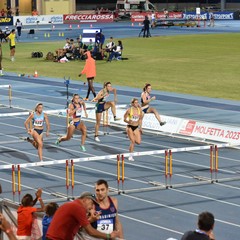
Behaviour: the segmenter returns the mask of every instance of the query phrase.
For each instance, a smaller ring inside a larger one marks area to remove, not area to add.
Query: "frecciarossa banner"
[[[67,15],[63,15],[63,23],[66,24],[71,24],[88,23],[104,23],[113,22],[114,17],[113,14],[65,14]]]

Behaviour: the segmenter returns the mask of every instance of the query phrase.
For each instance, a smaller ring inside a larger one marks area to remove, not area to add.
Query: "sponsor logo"
[[[51,22],[56,23],[62,23],[63,21],[63,17],[61,16],[55,16],[51,17]]]
[[[8,17],[2,18],[1,16],[0,21],[0,23],[10,23],[12,19],[10,18],[6,18]]]
[[[27,17],[26,20],[27,25],[28,24],[35,23],[39,20],[38,19],[37,17]]]
[[[64,18],[65,21],[76,21],[87,20],[91,21],[100,20],[113,20],[113,15],[111,14],[99,14],[101,15],[93,14],[79,14],[75,15],[65,15]]]

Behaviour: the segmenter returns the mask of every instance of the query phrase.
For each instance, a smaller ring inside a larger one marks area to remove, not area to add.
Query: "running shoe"
[[[86,152],[86,149],[84,145],[81,145],[80,147],[83,152]]]
[[[55,141],[55,145],[59,145],[60,143],[60,138],[59,138]]]
[[[122,119],[115,116],[114,119],[114,121],[118,121]]]
[[[83,98],[84,101],[88,101],[90,99],[86,98]]]
[[[166,121],[162,121],[164,122],[160,122],[160,126],[162,126],[166,124]]]
[[[100,142],[100,140],[98,136],[96,136],[95,139],[96,142]]]
[[[134,158],[131,156],[129,156],[128,160],[130,161],[134,161]]]

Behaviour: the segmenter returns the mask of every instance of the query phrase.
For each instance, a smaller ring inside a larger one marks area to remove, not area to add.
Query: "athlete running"
[[[30,134],[33,138],[33,140],[28,137],[27,140],[29,142],[38,150],[38,155],[41,162],[43,159],[42,155],[43,145],[43,131],[44,127],[43,126],[45,121],[46,123],[46,136],[49,136],[50,125],[47,114],[43,112],[43,105],[42,103],[38,103],[35,108],[35,111],[30,114],[29,116],[26,120],[24,124],[28,134]],[[30,125],[31,120],[33,123],[33,128],[31,128],[31,123]]]
[[[87,119],[88,115],[89,114],[87,114],[85,102],[82,100],[80,100],[80,96],[78,94],[74,94],[72,100],[72,101],[69,105],[68,109],[68,113],[70,118],[70,122],[68,127],[67,130],[67,134],[64,136],[60,137],[56,140],[55,144],[58,145],[63,141],[67,141],[70,140],[73,135],[75,131],[75,129],[80,130],[82,134],[81,143],[81,147],[80,145],[81,150],[85,152],[86,150],[85,146],[84,146],[86,138],[87,133],[87,129],[84,123],[81,119],[82,115],[82,113],[83,109],[86,117]]]
[[[135,143],[140,145],[141,141],[142,125],[142,121],[144,114],[139,106],[138,99],[134,98],[133,98],[131,102],[131,107],[128,109],[127,110],[124,115],[124,122],[126,122],[128,124],[126,130],[127,133],[130,140],[130,144],[129,149],[130,155],[134,150]],[[128,159],[130,161],[134,161],[134,159],[131,154]]]
[[[96,115],[95,134],[95,141],[100,142],[100,140],[98,136],[98,132],[99,130],[102,113],[110,108],[114,117],[114,121],[117,121],[121,119],[119,118],[117,118],[116,115],[116,108],[117,96],[116,89],[111,86],[111,82],[108,82],[104,83],[104,88],[101,90],[99,92],[96,97],[91,101],[93,102],[97,102],[96,107]],[[114,101],[106,101],[110,94],[110,92],[113,92],[114,94]]]
[[[151,97],[150,94],[152,89],[151,84],[147,83],[143,89],[143,91],[141,95],[141,103],[142,111],[147,114],[150,113],[154,113],[155,116],[158,121],[159,121],[161,127],[167,123],[165,121],[161,121],[161,118],[159,114],[155,108],[149,106],[149,103],[157,98],[155,96]]]

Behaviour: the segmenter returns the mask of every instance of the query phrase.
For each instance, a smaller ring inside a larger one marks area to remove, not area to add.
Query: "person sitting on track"
[[[130,154],[134,151],[134,147],[135,143],[140,144],[141,142],[142,125],[142,121],[144,114],[139,106],[138,99],[134,98],[133,98],[131,102],[131,107],[128,109],[127,110],[124,115],[124,122],[126,122],[128,124],[126,130],[127,133],[130,140],[130,144],[129,149]],[[134,161],[133,157],[130,155],[128,159],[130,161]]]
[[[100,140],[98,136],[98,132],[99,130],[102,113],[110,108],[114,117],[114,121],[117,121],[121,119],[119,118],[117,118],[116,115],[116,106],[117,98],[116,89],[111,86],[111,82],[108,82],[104,83],[104,88],[101,90],[99,92],[96,97],[91,101],[93,102],[97,102],[96,107],[96,115],[95,134],[95,141],[100,142]],[[114,93],[114,101],[106,101],[107,97],[109,97],[109,93],[112,92]]]
[[[155,108],[149,106],[149,103],[157,98],[155,96],[151,97],[150,94],[152,89],[151,84],[147,83],[143,89],[143,91],[141,95],[141,103],[142,111],[147,114],[148,113],[154,113],[155,116],[158,121],[159,121],[161,127],[167,123],[165,121],[161,121],[160,115],[159,114]]]
[[[68,109],[68,113],[71,119],[70,123],[67,129],[67,133],[66,136],[60,137],[56,140],[55,144],[58,145],[63,141],[67,141],[70,140],[74,133],[75,129],[81,130],[82,136],[80,149],[85,152],[86,150],[84,145],[85,143],[87,133],[87,129],[84,123],[81,119],[82,115],[82,111],[84,110],[86,118],[88,117],[88,114],[87,114],[85,102],[82,100],[80,100],[80,96],[78,94],[74,94],[72,100],[72,101],[69,105]]]
[[[33,140],[28,137],[27,140],[29,142],[38,150],[38,155],[41,162],[43,159],[42,155],[43,143],[43,128],[44,120],[46,123],[46,136],[49,136],[50,126],[50,125],[47,114],[43,112],[43,105],[42,103],[38,103],[35,108],[35,111],[31,113],[27,119],[24,124],[28,134],[30,134],[33,138]],[[30,121],[34,122],[33,123],[33,127],[34,128],[30,129]]]

